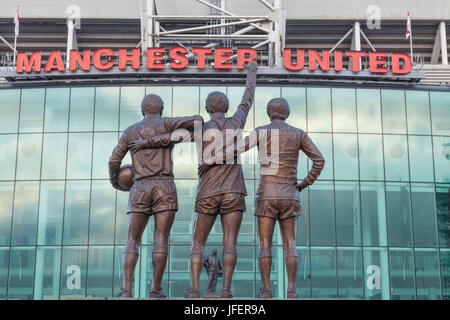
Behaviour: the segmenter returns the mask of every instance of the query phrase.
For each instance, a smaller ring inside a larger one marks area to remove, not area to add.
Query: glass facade
[[[302,298],[338,297],[368,299],[450,299],[450,92],[379,89],[257,86],[254,106],[249,115],[246,132],[268,122],[265,107],[270,98],[283,96],[291,103],[291,114],[287,122],[307,131],[326,159],[325,169],[317,182],[300,194],[304,214],[299,218],[297,246],[299,261],[296,289]],[[232,113],[242,99],[243,87],[169,86],[136,86],[11,89],[0,90],[0,299],[65,299],[71,297],[109,297],[117,295],[122,283],[122,256],[127,234],[127,193],[114,190],[108,180],[107,162],[121,132],[129,125],[141,119],[140,102],[145,94],[156,93],[165,101],[164,116],[200,114],[207,118],[203,102],[210,91],[220,89],[228,94]],[[196,156],[194,143],[176,145],[174,152],[174,170],[180,206],[171,234],[169,256],[162,289],[170,297],[182,297],[189,284],[189,256],[196,189]],[[238,240],[238,260],[232,286],[233,296],[239,298],[253,298],[258,293],[260,277],[257,262],[257,241],[254,212],[254,198],[259,176],[256,150],[242,157],[248,195],[247,206]],[[152,277],[151,255],[154,223],[151,219],[144,235],[140,256],[134,279],[134,297],[148,297]],[[271,283],[274,297],[285,298],[287,286],[281,236],[277,225],[274,242]],[[219,221],[213,228],[205,249],[206,254],[216,247],[221,255],[222,228]],[[299,164],[299,178],[303,178],[312,164],[301,154]],[[200,287],[205,290],[208,276],[202,271]],[[131,163],[128,154],[123,163]]]

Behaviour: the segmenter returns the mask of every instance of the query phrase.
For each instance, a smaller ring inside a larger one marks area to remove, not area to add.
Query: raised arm
[[[118,183],[118,176],[120,169],[121,163],[129,149],[128,147],[129,135],[128,130],[125,131],[120,138],[118,143],[113,150],[112,154],[108,163],[109,169],[109,175],[110,181],[113,187],[119,190],[123,191],[127,191],[120,187]]]
[[[312,167],[307,176],[301,183],[296,186],[299,191],[311,185],[316,181],[324,167],[325,161],[321,153],[309,137],[306,132],[301,132],[301,141],[300,148],[308,157],[313,163]]]
[[[248,115],[250,110],[253,103],[255,91],[256,83],[257,64],[254,61],[252,56],[252,60],[247,67],[247,74],[246,87],[240,104],[237,109],[232,118],[239,122],[239,128],[244,128],[246,121]]]

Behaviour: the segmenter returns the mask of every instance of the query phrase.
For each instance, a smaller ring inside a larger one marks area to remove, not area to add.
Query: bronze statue
[[[234,148],[231,148],[231,154],[237,154],[258,145],[261,168],[261,172],[259,185],[256,195],[256,208],[255,213],[258,223],[259,245],[259,253],[258,258],[262,283],[258,298],[272,298],[272,293],[270,289],[270,273],[272,261],[271,247],[275,223],[278,219],[282,235],[286,268],[288,277],[288,283],[287,298],[298,298],[296,291],[296,278],[298,262],[296,246],[297,218],[302,213],[299,198],[299,192],[315,182],[324,167],[325,161],[320,152],[306,133],[302,130],[289,125],[284,121],[289,117],[290,109],[288,102],[281,98],[276,98],[269,101],[266,109],[271,122],[267,125],[256,128],[249,136],[235,144]],[[307,177],[298,185],[297,180],[297,170],[299,149],[303,151],[314,163]],[[214,169],[215,165],[202,164],[199,170],[203,172]],[[216,156],[225,159],[228,155]],[[230,149],[225,152],[230,153]]]
[[[245,204],[246,189],[241,165],[236,160],[231,163],[224,163],[216,165],[199,176],[195,210],[196,214],[195,219],[190,257],[191,275],[190,285],[185,296],[187,298],[200,298],[199,280],[203,262],[203,250],[211,229],[215,222],[217,215],[221,215],[221,221],[224,234],[223,239],[224,248],[222,253],[223,269],[223,282],[221,298],[232,298],[231,289],[231,282],[237,259],[236,247],[237,237],[240,227],[243,213],[246,209]],[[257,66],[253,59],[247,67],[247,74],[246,87],[241,102],[236,111],[230,118],[225,116],[229,106],[229,100],[223,92],[211,92],[206,98],[206,109],[212,119],[202,125],[202,141],[197,141],[198,147],[202,152],[209,149],[219,149],[223,146],[228,145],[227,138],[228,130],[243,130],[254,99]],[[141,139],[133,142],[136,148],[151,148],[172,143],[170,134],[164,134],[150,139]],[[219,140],[204,138],[212,132],[219,133]],[[203,165],[203,157],[199,163],[199,168]],[[174,142],[179,142],[176,138]]]
[[[205,268],[207,272],[208,276],[208,290],[206,291],[213,293],[216,291],[216,285],[218,276],[222,274],[223,273],[223,269],[222,264],[220,259],[217,255],[217,250],[213,248],[211,255],[208,255],[205,259],[203,265]]]
[[[179,128],[194,130],[194,121],[203,121],[202,116],[179,117],[167,118],[161,116],[164,106],[163,100],[157,95],[151,94],[144,97],[141,106],[144,119],[127,128],[122,135],[109,160],[109,174],[111,183],[117,190],[126,191],[118,184],[118,176],[121,162],[128,151],[131,150],[132,165],[134,174],[134,182],[130,191],[128,207],[128,218],[129,222],[127,243],[125,248],[123,260],[124,274],[124,282],[119,297],[132,297],[132,278],[139,255],[139,249],[143,232],[148,222],[150,216],[154,216],[155,224],[153,250],[152,256],[154,269],[152,287],[150,293],[151,298],[164,298],[161,287],[161,281],[167,260],[168,248],[168,240],[170,232],[178,206],[177,194],[174,181],[172,155],[173,145],[167,142],[167,146],[160,147],[155,143],[156,148],[140,150],[132,141],[139,139],[145,139],[165,133],[170,133]]]

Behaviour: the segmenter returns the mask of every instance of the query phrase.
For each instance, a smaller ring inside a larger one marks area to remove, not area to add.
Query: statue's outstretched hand
[[[133,154],[141,149],[147,148],[149,147],[148,140],[146,139],[140,139],[138,140],[130,141],[128,144],[128,148],[130,149]]]
[[[258,68],[258,67],[255,60],[254,61],[254,57],[252,55],[251,61],[250,63],[246,65],[246,68],[248,72],[256,72]]]

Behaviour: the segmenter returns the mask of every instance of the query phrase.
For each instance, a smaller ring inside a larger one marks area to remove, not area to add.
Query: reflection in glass
[[[358,125],[358,131],[361,133],[382,133],[381,118],[380,95],[380,90],[366,89],[357,89],[357,103]]]
[[[430,134],[430,118],[429,97],[429,93],[426,91],[417,91],[407,90],[406,93],[407,117],[408,127],[408,134]]]
[[[406,126],[405,103],[405,95],[403,90],[382,90],[381,94],[382,96],[382,108],[383,130],[384,133],[406,133]]]
[[[325,165],[318,179],[333,179],[333,167],[332,162],[333,164],[332,141],[332,134],[316,133],[310,133],[309,136],[313,142],[321,152],[325,160]],[[312,166],[312,161],[308,160],[308,170],[310,170]]]
[[[335,241],[334,195],[332,182],[324,182],[316,181],[316,183],[309,187],[310,203],[310,215],[311,245],[334,245]]]
[[[361,245],[361,227],[360,210],[359,187],[358,182],[336,182],[335,185],[336,207],[336,229],[337,245],[348,245],[357,246]]]
[[[68,151],[67,170],[67,179],[87,179],[91,178],[91,167],[92,145],[92,133],[69,133]],[[105,162],[105,167],[107,164]]]
[[[282,97],[287,100],[290,106],[290,113],[289,117],[286,122],[291,125],[295,127],[299,128],[305,131],[307,130],[306,123],[306,88],[296,87],[282,87]]]
[[[377,135],[359,134],[359,145],[360,167],[360,180],[384,180],[384,169],[383,158],[382,137],[381,135]]]
[[[115,205],[115,196],[116,190],[112,188],[109,181],[92,181],[90,217],[89,244],[114,244],[114,227]]]
[[[434,154],[434,158],[435,172],[436,182],[450,182],[450,137],[433,137]]]
[[[120,131],[124,130],[131,125],[141,120],[143,117],[141,109],[141,102],[145,95],[145,87],[130,87],[121,87],[120,100]]]
[[[414,240],[415,246],[424,247],[437,247],[437,230],[435,197],[434,190],[434,186],[430,184],[412,184],[411,194],[414,229]]]
[[[256,111],[257,108],[259,112],[255,112],[255,127],[257,127],[269,123],[270,121],[266,111],[267,109],[267,105],[270,100],[274,98],[278,98],[281,96],[280,87],[258,87],[255,94],[255,103],[254,107]]]
[[[441,289],[439,263],[439,257],[437,249],[415,249],[415,260],[416,276],[417,294],[417,298],[423,300],[423,299],[434,300],[441,299]]]
[[[430,92],[431,106],[432,123],[433,135],[450,135],[450,94],[447,92]]]
[[[255,298],[255,287],[257,288],[259,286],[255,286],[255,272],[258,272],[257,265],[257,258],[255,255],[255,251],[253,246],[237,246],[237,252],[238,258],[234,274],[233,275],[232,284],[231,284],[233,296],[237,298]],[[222,288],[222,284],[219,279],[216,289],[219,292]],[[280,287],[284,287],[281,284],[282,280],[278,272],[277,279]],[[212,247],[205,247],[205,253],[211,254]]]
[[[337,297],[337,286],[336,263],[336,249],[334,248],[311,247],[311,260],[312,292],[312,298],[333,298]]]
[[[442,184],[436,186],[436,197],[437,215],[438,225],[439,239],[439,243],[441,247],[450,247],[450,232],[449,234],[450,226],[450,185],[446,185]]]
[[[443,294],[442,298],[446,300],[450,300],[450,250],[448,249],[441,249],[440,252],[441,274],[442,274],[441,283]]]
[[[115,225],[116,223],[115,232],[115,244],[126,244],[128,229],[128,217],[127,213],[128,207],[129,192],[117,192],[116,212]],[[177,221],[179,212],[178,210],[177,217]],[[179,197],[179,191],[177,196]],[[180,197],[178,200],[180,203]],[[151,222],[149,219],[149,224]],[[178,192],[178,186],[177,189]],[[172,230],[173,233],[173,227]]]
[[[384,183],[361,182],[361,206],[362,226],[363,246],[386,246],[387,242],[387,231],[386,214],[385,191]]]
[[[8,286],[8,294],[7,299],[14,300],[29,300],[33,299],[33,285],[35,265],[35,247],[11,247],[10,262],[10,268]]]
[[[42,181],[41,186],[39,206],[38,235],[38,245],[50,245],[61,244],[62,240],[62,228],[64,205],[64,191],[65,185],[64,181]]]
[[[73,132],[76,131],[93,131],[94,100],[94,94],[95,88],[71,88],[70,113],[70,117],[69,130]]]
[[[283,247],[279,245],[272,245],[272,263],[270,277],[270,287],[272,291],[273,298],[284,298],[286,293],[285,292],[287,288],[284,287],[284,264]],[[256,290],[258,293],[261,286],[261,275],[259,271],[259,266],[258,264],[256,275]],[[256,248],[256,255],[258,252],[258,248]],[[255,258],[257,260],[257,254]]]
[[[17,182],[16,185],[14,200],[14,211],[12,237],[12,245],[34,245],[36,242],[36,235],[38,211],[39,191],[39,182]]]
[[[18,129],[19,110],[21,90],[11,89],[13,90],[0,90],[0,101],[2,101],[2,106],[0,109],[0,133],[17,133]]]
[[[94,133],[93,159],[92,176],[93,179],[109,179],[108,162],[113,150],[117,143],[118,139],[118,133]]]
[[[171,299],[176,297],[183,298],[190,284],[189,267],[189,260],[188,256],[190,251],[190,246],[170,246],[170,251],[167,268],[171,278],[170,283],[170,288],[169,290]],[[202,292],[207,284],[207,277],[206,272],[201,272],[200,276],[200,280],[199,287]]]
[[[410,300],[415,299],[414,268],[414,261],[412,249],[402,248],[389,248],[390,281],[391,287],[391,300]]]
[[[172,153],[173,165],[173,173],[176,178],[191,179],[197,179],[198,159],[196,150],[196,146],[194,142],[187,142],[185,143],[180,143],[175,145]]]
[[[95,95],[95,131],[118,131],[119,104],[119,87],[97,87]]]
[[[414,181],[433,182],[434,180],[433,170],[432,147],[431,136],[414,136],[410,135],[408,139],[409,141],[409,153],[411,176],[411,180]]]
[[[301,298],[311,298],[311,279],[310,262],[311,264],[310,257],[310,251],[308,247],[297,247],[298,261],[298,266],[296,282],[297,292]],[[287,288],[287,273],[284,278],[286,283],[285,285]]]
[[[6,299],[7,285],[8,278],[9,260],[10,248],[8,247],[0,247],[0,300],[2,300]]]
[[[388,183],[386,186],[386,198],[388,233],[388,245],[393,246],[412,246],[412,229],[411,220],[410,197],[409,184],[393,183]]]
[[[0,135],[0,180],[14,180],[15,174],[16,157],[17,139],[17,134],[7,134],[3,135]]]
[[[87,297],[111,297],[113,289],[112,281],[113,275],[113,252],[114,248],[113,246],[107,247],[103,247],[89,246],[88,267],[87,290]]]
[[[79,297],[86,297],[86,291],[87,259],[87,247],[68,246],[64,246],[62,253],[60,291],[60,299],[74,298]]]
[[[47,88],[46,96],[45,109],[44,132],[66,132],[68,128],[69,102],[70,92],[70,88]]]
[[[303,190],[300,194],[300,203],[302,211],[302,215],[297,218],[297,245],[310,245],[309,230],[310,219],[309,216],[309,190]]]
[[[42,179],[64,179],[66,171],[66,164],[67,142],[67,133],[46,133],[43,138],[42,173]]]
[[[17,167],[16,180],[36,180],[40,178],[41,160],[42,134],[19,134],[18,152],[17,161]]]
[[[64,244],[87,244],[88,240],[88,227],[89,217],[90,195],[90,181],[67,181],[66,192],[64,218],[64,229],[63,233],[64,237]]]
[[[36,261],[33,298],[35,300],[45,299],[55,300],[59,298],[60,279],[61,247],[37,247],[36,256]]]
[[[0,245],[10,245],[10,239],[11,223],[13,203],[14,187],[14,182],[1,182],[0,185]]]
[[[199,91],[200,91],[198,86],[181,86],[179,87],[173,87],[173,116],[183,116],[194,115],[199,114]]]
[[[22,92],[19,131],[23,133],[24,132],[41,132],[43,128],[44,101],[45,99],[45,89],[38,88],[40,89],[23,89]]]
[[[333,120],[333,132],[356,132],[356,106],[355,89],[332,89],[332,98]]]
[[[307,88],[307,108],[308,130],[310,132],[331,132],[331,94],[329,88]]]
[[[407,140],[406,136],[392,135],[384,135],[384,156],[385,162],[386,180],[391,181],[409,181],[408,163],[408,155]]]
[[[364,275],[365,293],[365,299],[370,300],[389,300],[391,288],[389,280],[389,272],[388,253],[386,248],[363,248]]]
[[[357,136],[354,134],[333,134],[334,150],[334,164],[335,180],[358,180],[358,149]]]
[[[362,253],[361,248],[347,248],[343,247],[337,249],[338,282],[339,298],[352,298],[363,299],[364,293],[363,285],[362,262]]]

